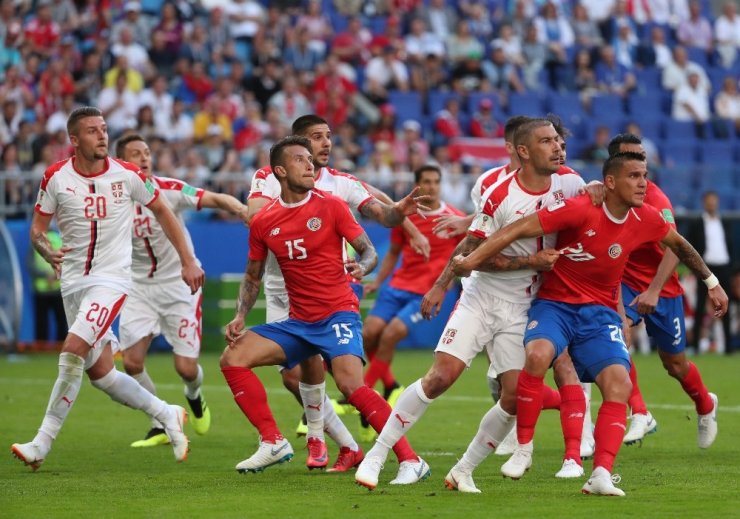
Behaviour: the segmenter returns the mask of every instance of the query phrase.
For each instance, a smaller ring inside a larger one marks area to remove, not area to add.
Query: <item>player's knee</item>
[[[436,398],[445,392],[455,382],[459,375],[459,374],[449,369],[442,369],[434,368],[426,374],[422,380],[422,388],[426,396],[431,399]]]
[[[299,391],[299,384],[300,380],[296,373],[292,370],[285,369],[281,371],[282,382],[285,388],[292,393],[295,394]]]
[[[384,329],[380,340],[384,343],[392,343],[394,346],[408,335],[408,330],[404,322],[396,318]]]
[[[544,375],[553,359],[552,353],[543,348],[528,348],[526,353],[525,370],[532,375]]]
[[[670,376],[678,379],[682,379],[686,374],[688,370],[688,364],[684,358],[678,358],[671,356],[669,357],[662,357],[661,359],[663,366],[667,372]]]
[[[512,415],[516,414],[516,396],[515,392],[506,392],[504,391],[501,395],[499,402],[502,409],[509,414]]]
[[[127,374],[131,376],[137,375],[143,372],[145,367],[144,359],[139,359],[131,356],[127,356],[123,355],[123,363],[124,369]]]

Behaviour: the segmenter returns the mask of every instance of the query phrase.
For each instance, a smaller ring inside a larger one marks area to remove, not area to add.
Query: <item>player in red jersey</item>
[[[93,385],[118,402],[142,411],[163,424],[178,462],[187,457],[188,441],[182,430],[187,415],[182,407],[169,405],[147,391],[131,377],[115,369],[110,343],[116,340],[109,328],[120,311],[131,285],[131,240],[125,238],[132,234],[135,201],[144,205],[152,211],[176,249],[182,266],[181,276],[192,292],[199,290],[205,275],[188,249],[186,240],[173,214],[159,197],[159,191],[134,165],[109,158],[107,127],[100,110],[92,106],[73,110],[67,122],[67,131],[74,150],[73,157],[55,164],[47,169],[42,180],[31,228],[31,241],[35,249],[49,262],[60,277],[65,311],[70,327],[59,358],[59,374],[52,390],[45,416],[36,437],[29,443],[11,445],[13,454],[36,471],[45,459],[79,392],[85,370]],[[46,238],[49,224],[56,215],[64,246],[55,252]]]
[[[333,196],[314,189],[315,181],[310,142],[302,137],[290,136],[273,145],[270,154],[271,167],[282,186],[280,197],[267,204],[251,223],[249,259],[239,297],[236,316],[227,326],[227,346],[221,358],[222,371],[240,408],[261,434],[260,447],[255,455],[239,463],[236,468],[239,472],[261,471],[267,466],[289,460],[293,454],[289,443],[281,435],[268,406],[264,388],[251,370],[257,366],[281,364],[289,368],[312,356],[321,355],[330,363],[338,388],[375,429],[380,429],[390,415],[390,406],[375,392],[363,384],[361,325],[358,300],[347,281],[346,270],[359,280],[377,264],[377,255],[367,235],[357,223],[344,202]],[[274,254],[284,276],[290,302],[290,314],[287,320],[260,325],[242,333],[245,317],[256,301],[268,251]],[[394,448],[400,463],[396,484],[410,484],[429,477],[429,466],[413,452],[407,441],[396,443]],[[305,371],[302,380],[305,384],[304,403],[310,423],[320,418],[324,401],[324,370],[316,373],[317,379],[309,380]],[[359,259],[345,264],[342,255],[344,240],[348,241],[359,255]]]
[[[595,428],[596,448],[593,473],[582,489],[583,493],[621,496],[625,493],[613,485],[611,471],[626,428],[626,409],[631,390],[629,356],[622,334],[624,319],[618,312],[620,305],[620,281],[630,253],[646,243],[659,242],[673,250],[682,261],[707,283],[716,315],[721,316],[727,311],[727,296],[717,280],[691,245],[666,222],[655,208],[644,204],[647,172],[644,155],[626,152],[613,155],[604,164],[605,203],[596,208],[587,197],[580,197],[540,211],[496,232],[466,258],[460,255],[454,260],[456,274],[465,275],[485,264],[515,240],[557,231],[560,257],[552,271],[545,273],[542,287],[529,313],[529,321],[525,335],[526,362],[517,385],[517,430],[519,447],[515,453],[523,474],[531,462],[531,452],[527,452],[541,408],[543,377],[553,360],[567,348],[581,381],[596,381],[603,397]]]
[[[405,215],[416,213],[417,204],[423,197],[414,199],[413,193],[395,204],[384,193],[360,181],[355,177],[328,167],[332,144],[332,134],[328,124],[324,119],[314,115],[306,115],[295,120],[292,126],[293,134],[308,138],[315,153],[313,157],[316,188],[341,198],[354,210],[386,226],[402,225],[409,234],[413,249],[425,257],[429,258],[429,242]],[[361,449],[337,414],[328,395],[323,417],[317,422],[309,424],[305,416],[299,425],[298,433],[306,435],[309,454],[307,461],[308,468],[320,468],[327,465],[327,461],[316,462],[316,458],[323,458],[322,453],[325,448],[324,431],[340,446],[340,454],[330,471],[346,471],[360,462],[363,456]],[[289,300],[282,275],[271,253],[267,261],[263,280],[267,310],[266,319],[268,323],[284,320],[288,317]],[[282,187],[269,167],[259,169],[254,175],[248,202],[250,216],[254,214],[269,201],[279,196]],[[320,358],[316,357],[290,369],[280,367],[283,383],[303,407],[300,379],[304,368],[315,372],[324,370],[324,364]],[[349,276],[352,287],[361,298],[363,286]]]
[[[363,339],[366,355],[371,360],[365,374],[365,384],[373,388],[378,380],[382,380],[384,388],[384,397],[392,407],[404,388],[398,385],[391,372],[390,367],[397,344],[406,337],[415,323],[422,319],[420,308],[422,297],[432,286],[461,238],[448,238],[432,233],[433,217],[444,215],[463,216],[462,212],[440,200],[441,169],[433,165],[424,165],[414,171],[415,183],[420,189],[419,193],[429,196],[430,200],[426,204],[431,210],[407,217],[427,238],[431,246],[431,253],[428,261],[413,250],[408,235],[398,226],[391,231],[389,250],[381,264],[374,281],[365,285],[365,295],[376,291],[392,273],[391,282],[380,290],[376,302],[366,318],[363,327]],[[374,430],[372,435],[363,434],[362,439],[370,442],[374,437]],[[393,271],[400,257],[401,267]],[[370,432],[369,426],[362,425]]]
[[[644,318],[648,334],[654,339],[662,362],[669,375],[678,380],[686,394],[694,401],[697,413],[698,437],[698,447],[709,448],[717,436],[717,396],[706,389],[698,368],[686,358],[685,351],[686,342],[684,318],[683,291],[675,270],[679,261],[672,251],[651,243],[639,248],[630,255],[622,281],[622,294],[628,323],[634,327]],[[628,445],[642,440],[644,436],[657,430],[657,422],[647,409],[637,381],[637,372],[633,359],[630,374],[633,387],[629,402],[631,413],[630,426],[623,440]],[[673,209],[669,199],[656,184],[648,180],[645,195],[645,203],[655,207],[669,224],[675,229]],[[610,154],[627,151],[646,153],[638,136],[631,134],[619,134],[609,144]]]
[[[136,203],[135,209],[132,268],[134,286],[121,314],[119,326],[120,346],[125,370],[152,394],[156,394],[156,388],[145,367],[145,359],[153,337],[161,332],[173,349],[175,369],[183,381],[185,396],[191,409],[191,422],[197,434],[203,435],[209,430],[211,421],[210,410],[202,396],[203,370],[198,361],[201,344],[201,313],[202,291],[191,294],[179,280],[177,254],[148,208]],[[137,166],[158,188],[162,197],[177,217],[187,240],[190,253],[194,253],[189,233],[181,219],[181,213],[186,210],[207,208],[218,209],[246,218],[247,208],[233,196],[193,187],[177,179],[155,176],[151,170],[151,153],[148,145],[140,135],[130,134],[119,139],[116,145],[116,156]],[[131,447],[151,447],[169,442],[160,424],[154,421],[144,439],[133,442]]]

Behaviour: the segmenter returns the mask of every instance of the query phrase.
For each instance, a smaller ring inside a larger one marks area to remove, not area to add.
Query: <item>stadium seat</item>
[[[693,165],[697,160],[697,148],[695,139],[673,139],[663,141],[659,147],[664,161],[669,166],[679,167],[683,165]]]
[[[695,189],[689,187],[676,181],[669,176],[662,176],[658,184],[671,202],[676,212],[689,211],[697,209],[700,204],[700,196]]]
[[[697,137],[696,128],[694,123],[689,121],[677,121],[671,118],[666,118],[663,125],[664,131],[664,138],[668,140],[677,139],[696,139]]]
[[[398,125],[409,119],[415,120],[421,122],[422,116],[422,104],[419,92],[411,91],[389,91],[388,101],[394,108],[396,112],[396,121]]]
[[[733,120],[717,118],[712,120],[711,124],[709,125],[711,130],[710,134],[713,139],[717,139],[733,141],[737,139],[737,134]]]
[[[643,69],[638,69],[634,71],[638,85],[638,91],[641,93],[647,93],[654,92],[658,89],[662,88],[661,70],[656,67],[647,67]]]
[[[595,117],[609,117],[612,119],[623,118],[624,112],[624,102],[621,97],[614,95],[596,95],[591,100],[591,114]]]
[[[536,92],[526,92],[524,93],[513,93],[509,95],[508,112],[511,115],[525,115],[535,117],[545,116],[546,112],[543,102],[542,96]]]
[[[465,111],[465,105],[461,96],[455,92],[441,91],[431,91],[428,93],[427,104],[427,113],[433,117],[440,111],[444,109],[447,102],[450,98],[457,98],[460,102],[461,110]]]
[[[700,193],[712,190],[722,193],[728,192],[734,192],[735,187],[734,169],[732,163],[724,165],[705,163],[697,172]]]
[[[649,92],[642,94],[634,94],[629,96],[627,102],[627,106],[629,114],[637,118],[638,116],[640,119],[640,124],[642,118],[648,116],[659,116],[663,115],[662,106],[662,95],[658,92]]]
[[[706,70],[709,68],[710,65],[708,53],[704,49],[693,47],[686,47],[686,49],[689,61],[692,61],[696,63]]]
[[[561,93],[559,92],[550,92],[550,93],[546,101],[547,109],[565,119],[567,117],[574,115],[583,117],[586,116],[580,97],[578,93],[572,92]]]
[[[733,143],[727,140],[720,140],[718,141],[709,141],[702,143],[699,148],[700,156],[700,161],[706,164],[728,167],[734,163],[735,159],[735,149]]]

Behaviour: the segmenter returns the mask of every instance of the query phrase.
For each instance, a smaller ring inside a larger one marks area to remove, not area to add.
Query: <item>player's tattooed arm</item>
[[[415,252],[424,256],[427,261],[429,260],[431,249],[428,238],[422,234],[410,219],[404,217],[401,224],[404,230],[410,238],[410,245]],[[375,187],[369,184],[364,184],[366,188],[376,199],[392,208],[394,202],[387,194]],[[362,209],[359,211],[362,213]]]
[[[242,320],[247,315],[254,305],[259,294],[261,284],[261,280],[264,273],[265,265],[264,261],[249,260],[246,268],[244,277],[240,285],[239,295],[237,303],[237,316],[241,316]]]
[[[477,270],[490,272],[497,271],[512,271],[530,269],[537,271],[547,271],[552,270],[556,261],[560,257],[560,253],[554,249],[545,249],[538,251],[535,255],[525,256],[511,257],[500,254],[491,259],[489,262],[483,264]]]
[[[47,233],[52,219],[51,215],[42,215],[38,213],[34,213],[30,231],[30,237],[32,245],[37,252],[52,266],[57,276],[60,276],[65,253],[72,249],[69,247],[63,247],[55,251],[47,237]]]
[[[361,279],[365,275],[373,270],[377,264],[378,258],[376,250],[368,236],[364,231],[360,236],[351,241],[350,244],[360,257],[357,260],[348,262],[346,266],[348,273],[357,279]]]
[[[393,205],[386,204],[376,200],[371,200],[360,207],[360,213],[366,217],[374,220],[386,227],[394,227],[400,225],[405,218],[403,214],[396,210]]]

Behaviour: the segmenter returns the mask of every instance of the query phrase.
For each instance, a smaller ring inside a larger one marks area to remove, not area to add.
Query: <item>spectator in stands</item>
[[[34,103],[34,92],[22,80],[19,67],[11,66],[6,71],[4,81],[0,83],[0,100],[5,101],[13,101],[16,105],[18,113],[23,113],[25,107],[31,107]]]
[[[144,83],[142,74],[129,66],[128,60],[125,55],[120,55],[115,60],[115,66],[104,73],[104,88],[110,88],[116,85],[120,76],[123,76],[126,80],[126,86],[128,90],[134,93],[138,93],[143,89]]]
[[[688,78],[688,83],[683,85],[676,90],[673,97],[673,102],[672,115],[673,119],[680,121],[692,121],[697,124],[697,129],[701,128],[710,120],[710,103],[708,91],[701,84],[701,80],[699,74],[695,72],[690,72]]]
[[[575,56],[574,72],[572,76],[573,83],[573,87],[580,95],[581,100],[584,106],[590,106],[590,99],[598,93],[599,87],[596,77],[595,69],[592,62],[591,53],[588,49],[584,48],[578,50]]]
[[[193,119],[187,112],[185,103],[180,99],[174,99],[170,115],[166,118],[155,117],[155,121],[157,125],[157,134],[163,137],[170,143],[187,143],[194,137],[194,123]]]
[[[537,28],[533,24],[529,24],[525,30],[525,35],[522,46],[522,51],[524,56],[525,64],[522,69],[523,73],[524,83],[529,90],[539,90],[542,86],[540,83],[540,72],[543,70],[548,51],[546,45],[539,41]]]
[[[10,144],[15,139],[18,134],[19,125],[22,119],[23,115],[22,111],[18,110],[18,105],[13,99],[5,99],[2,103],[2,112],[0,116],[0,147]]]
[[[504,23],[499,28],[498,37],[491,42],[491,47],[498,46],[502,48],[507,61],[512,64],[518,67],[524,66],[526,62],[522,50],[522,41],[520,37],[514,33],[512,26],[508,23]]]
[[[581,155],[581,159],[592,164],[602,164],[609,157],[608,146],[610,139],[610,129],[606,126],[600,125],[595,128],[594,141],[584,149]]]
[[[635,0],[616,0],[613,6],[611,14],[608,21],[607,33],[608,37],[604,37],[606,42],[613,42],[617,37],[619,28],[624,25],[628,25],[634,35],[637,33],[637,27],[634,20],[628,13],[628,3],[629,3]]]
[[[434,54],[440,56],[445,56],[445,49],[444,40],[434,33],[427,30],[427,26],[422,18],[415,18],[411,20],[409,33],[404,39],[406,56],[411,63],[418,64],[429,54]]]
[[[136,122],[136,132],[144,138],[148,142],[153,137],[157,136],[157,130],[152,107],[145,105],[140,105],[137,113]]]
[[[139,103],[137,95],[128,88],[126,76],[124,73],[120,73],[116,78],[115,86],[104,88],[101,92],[98,101],[98,106],[102,112],[108,126],[108,131],[114,141],[124,130],[136,128],[136,118],[138,113]]]
[[[722,9],[722,14],[715,20],[714,33],[716,40],[716,48],[720,58],[721,65],[725,68],[731,68],[735,62],[740,48],[740,16],[736,13],[737,8],[736,1],[724,1]]]
[[[686,50],[683,46],[678,45],[673,48],[673,60],[663,69],[662,78],[662,85],[664,89],[675,91],[681,86],[687,83],[689,74],[694,73],[698,74],[700,78],[700,83],[704,89],[708,90],[710,87],[710,83],[704,69],[698,64],[688,59],[688,54]]]
[[[215,168],[220,167],[225,158],[225,152],[217,151],[222,147],[217,144],[214,156],[214,168],[209,168],[203,160],[207,156],[202,147],[197,149],[188,149],[185,153],[181,163],[177,169],[177,178],[191,185],[203,185],[209,182],[212,172]],[[218,131],[210,131],[213,135],[218,136]],[[209,162],[208,157],[205,162]],[[218,137],[215,141],[218,142]]]
[[[655,66],[662,70],[673,60],[671,48],[667,45],[664,27],[655,25],[650,30],[650,39],[638,45],[637,52],[637,62],[644,67],[650,67]]]
[[[599,90],[604,93],[616,95],[623,97],[627,96],[636,86],[636,78],[627,68],[616,62],[616,59],[613,47],[609,46],[604,46],[601,50],[600,57],[602,58],[595,68],[596,76]]]
[[[96,51],[92,51],[84,56],[82,68],[74,73],[73,77],[75,82],[74,87],[76,99],[82,104],[89,105],[93,105],[103,87],[101,73],[101,65],[100,54]]]
[[[305,12],[298,16],[296,24],[298,30],[304,29],[307,34],[308,46],[317,53],[321,58],[326,52],[326,43],[331,37],[333,32],[331,24],[328,18],[322,13],[321,4],[321,0],[308,0]]]
[[[150,87],[146,88],[139,94],[138,99],[140,106],[148,106],[153,109],[155,121],[161,121],[157,123],[160,128],[166,128],[168,123],[164,122],[170,120],[172,114],[174,98],[167,90],[168,86],[166,77],[160,74],[154,77]]]
[[[285,64],[291,67],[296,72],[308,72],[312,74],[323,60],[324,56],[323,50],[319,50],[314,41],[308,27],[300,26],[295,30],[294,42],[286,48],[283,54],[283,60]]]
[[[633,69],[636,61],[639,41],[636,35],[629,24],[625,23],[619,23],[617,30],[617,34],[612,44],[615,52],[616,61],[628,69]]]
[[[369,140],[374,144],[381,142],[387,142],[390,146],[395,140],[396,114],[393,105],[389,103],[386,103],[380,106],[380,119],[372,125],[369,131]]]
[[[230,22],[230,35],[241,44],[245,46],[246,56],[244,57],[249,57],[252,44],[259,31],[260,27],[265,21],[265,10],[257,0],[230,0],[225,6],[225,11]]]
[[[276,2],[266,2],[269,4],[265,16],[266,20],[255,37],[255,43],[262,39],[269,39],[273,41],[278,49],[283,49],[287,46],[286,37],[291,32],[292,24],[291,16],[283,9],[276,5]]]
[[[233,81],[227,76],[216,79],[215,91],[211,94],[210,99],[212,99],[218,104],[218,111],[226,115],[232,121],[244,116],[244,105],[240,96],[236,93]]]
[[[483,2],[474,2],[468,4],[469,8],[466,14],[466,18],[469,25],[471,34],[481,41],[488,41],[492,38],[494,31],[491,14],[486,6]]]
[[[110,39],[113,42],[120,41],[120,33],[124,30],[128,30],[131,34],[135,42],[145,47],[150,44],[150,33],[151,28],[144,17],[141,16],[141,5],[139,1],[133,0],[129,0],[124,5],[124,18],[114,23],[111,30]]]
[[[450,74],[453,90],[463,95],[473,92],[484,91],[490,90],[490,84],[480,56],[474,53],[460,61],[459,61]],[[506,58],[503,58],[504,63]]]
[[[16,14],[15,0],[2,0],[0,3],[0,41],[5,40],[8,32],[13,32],[20,35],[23,31],[21,20]]]
[[[363,165],[367,160],[365,150],[369,148],[369,142],[363,132],[358,131],[355,124],[347,122],[337,127],[334,136],[334,145],[333,149],[336,150],[338,146],[343,149],[346,157],[357,165]]]
[[[21,55],[18,48],[20,43],[21,27],[19,23],[11,23],[13,24],[4,31],[4,36],[0,37],[0,62],[0,81],[2,81],[6,70],[12,66],[17,66],[21,65]]]
[[[348,112],[352,104],[357,93],[357,88],[355,84],[342,74],[342,63],[337,55],[332,52],[318,69],[316,78],[311,89],[314,99],[317,103],[326,98],[333,93],[336,97],[336,101],[341,104],[341,111]],[[333,128],[336,125],[329,125]]]
[[[52,18],[51,0],[39,0],[36,4],[36,10],[35,15],[30,18],[24,27],[25,39],[30,45],[31,51],[45,58],[50,57],[54,52],[57,44],[61,36],[61,28]]]
[[[589,50],[593,49],[602,44],[602,40],[600,32],[596,23],[588,17],[588,12],[582,3],[576,3],[573,9],[573,18],[571,23],[575,39],[575,44],[580,48],[585,48]]]
[[[404,63],[397,58],[397,52],[395,48],[389,45],[384,48],[381,56],[374,57],[368,63],[365,69],[365,86],[364,91],[370,100],[374,101],[376,104],[385,102],[388,97],[388,90],[397,90],[406,91],[409,87],[409,78],[407,69]]]
[[[573,30],[568,20],[558,11],[558,7],[552,0],[548,0],[541,8],[540,15],[535,18],[533,23],[537,29],[538,36],[538,40],[546,45],[548,50],[548,54],[546,58],[546,67],[558,67],[567,62],[567,51],[575,42],[575,38]],[[555,83],[551,81],[551,85],[555,86]]]
[[[506,18],[505,23],[511,24],[513,32],[523,40],[524,40],[527,33],[527,29],[532,23],[533,16],[528,11],[528,7],[532,4],[527,0],[516,0],[514,6],[514,11],[512,15]]]
[[[449,62],[452,66],[472,55],[483,56],[484,50],[483,44],[479,41],[470,33],[470,29],[466,20],[458,20],[455,32],[447,38],[447,54]]]
[[[127,57],[128,65],[139,72],[145,77],[149,77],[152,71],[151,65],[149,58],[148,52],[144,46],[135,41],[131,32],[126,26],[119,33],[119,39],[111,46],[111,53],[116,57],[123,56]]]
[[[416,153],[420,161],[425,162],[429,156],[429,145],[422,137],[422,128],[420,122],[413,120],[406,120],[403,124],[403,133],[401,138],[395,140],[391,147],[392,160],[394,165],[400,164],[404,166],[404,171],[414,171],[410,164],[410,157],[412,153]]]
[[[222,55],[229,43],[225,43],[223,47],[219,47],[218,52],[214,52],[208,40],[208,33],[206,28],[201,22],[197,22],[192,25],[190,33],[185,35],[182,46],[180,50],[179,56],[183,57],[192,62],[196,61],[207,64],[213,55],[219,56]]]
[[[74,94],[67,94],[62,97],[62,103],[58,110],[56,111],[47,119],[45,129],[47,134],[53,134],[59,131],[66,131],[67,126],[66,125],[68,119],[72,112],[78,105],[75,101]]]
[[[435,140],[434,145],[447,145],[450,140],[464,135],[463,126],[461,122],[461,115],[460,100],[456,97],[449,97],[446,101],[443,109],[436,114],[434,120]]]
[[[702,8],[700,0],[691,0],[689,3],[689,17],[682,20],[679,24],[677,32],[677,38],[680,43],[687,47],[699,48],[705,51],[709,57],[713,49],[713,43],[714,37],[711,24],[707,18],[703,16],[701,10]]]
[[[281,89],[283,73],[282,64],[280,60],[276,59],[269,59],[265,64],[260,73],[251,76],[246,76],[242,83],[243,89],[252,92],[255,98],[260,104],[264,110],[266,110],[269,99]]]
[[[644,136],[641,128],[638,123],[634,121],[629,121],[625,127],[625,133],[636,135],[640,138],[647,157],[648,169],[660,167],[661,163],[660,154],[656,145],[653,140],[649,137]]]
[[[311,105],[308,99],[303,95],[299,89],[298,81],[295,75],[287,74],[282,81],[282,88],[269,99],[268,106],[277,112],[283,125],[290,126],[295,119],[303,115],[311,113],[312,109]]]
[[[173,75],[174,70],[179,62],[180,56],[168,49],[165,34],[160,31],[154,31],[151,35],[151,44],[148,51],[150,60],[155,70],[162,74],[169,76]]]
[[[482,64],[482,68],[486,78],[491,88],[495,91],[500,94],[506,95],[510,92],[524,92],[525,88],[520,79],[516,67],[511,63],[507,61],[503,48],[500,44],[494,43],[491,50],[491,56],[490,60],[485,60]]]
[[[372,35],[368,29],[363,26],[361,18],[357,17],[352,17],[348,21],[346,30],[335,35],[331,43],[331,52],[339,57],[342,62],[347,63],[353,66],[358,66],[365,63],[369,58],[369,52],[367,47],[371,41]]]
[[[445,42],[453,33],[458,22],[458,16],[454,8],[447,4],[446,0],[430,0],[429,6],[420,6],[417,10],[417,16],[419,16],[425,21],[425,25],[439,38]]]
[[[441,57],[434,54],[428,54],[420,64],[412,65],[410,69],[411,88],[415,91],[419,92],[425,97],[428,92],[434,90],[438,90],[446,87],[448,83],[448,72]]]
[[[719,118],[733,121],[737,135],[740,135],[740,93],[738,93],[738,85],[736,79],[730,75],[724,78],[720,92],[716,96],[714,102],[715,112]]]
[[[207,33],[207,41],[209,46],[214,52],[218,52],[225,47],[227,43],[232,42],[232,36],[230,32],[230,25],[224,13],[224,8],[220,6],[212,8],[209,12],[209,16],[205,26]]]
[[[594,22],[598,27],[603,41],[611,41],[613,35],[611,33],[611,21],[610,17],[615,6],[617,0],[580,0],[580,2],[588,13],[588,18]]]
[[[153,30],[162,34],[165,40],[165,49],[175,55],[179,55],[183,43],[184,33],[183,25],[179,18],[179,13],[174,3],[166,2],[162,5],[159,22]]]
[[[193,120],[193,137],[197,143],[202,143],[209,137],[216,135],[221,139],[229,141],[232,137],[232,126],[231,121],[227,115],[219,111],[219,101],[213,98],[209,98],[204,104],[203,109],[196,114]],[[218,133],[215,132],[218,127]]]
[[[476,111],[473,113],[470,124],[470,135],[474,137],[483,138],[499,138],[504,136],[503,125],[494,117],[493,108],[493,101],[489,98],[482,98],[479,102]]]
[[[34,132],[34,126],[29,120],[22,120],[19,125],[16,137],[12,144],[16,145],[19,167],[24,171],[30,172],[36,161],[34,155],[34,146],[38,141]]]

